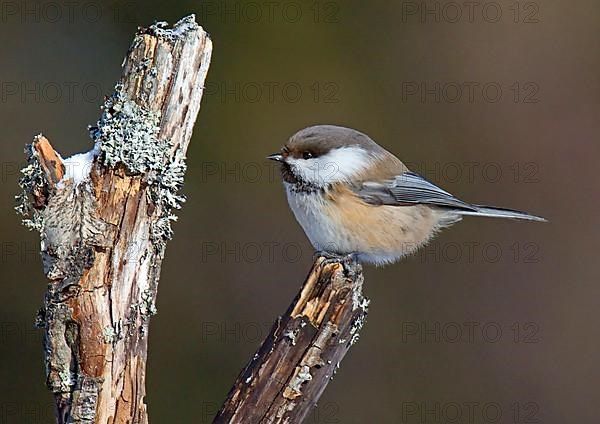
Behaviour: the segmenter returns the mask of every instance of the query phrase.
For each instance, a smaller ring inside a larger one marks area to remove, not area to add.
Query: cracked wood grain
[[[276,320],[270,333],[256,353],[240,374],[213,423],[301,423],[311,412],[328,384],[333,378],[343,358],[358,338],[366,317],[369,302],[362,294],[363,277],[361,265],[354,262],[336,262],[322,257],[318,257],[298,294],[284,315]]]
[[[38,317],[38,325],[45,330],[44,349],[48,386],[55,396],[57,423],[116,424],[149,422],[144,398],[149,318],[156,312],[155,302],[160,271],[166,243],[172,234],[170,223],[183,198],[177,193],[183,182],[186,152],[199,109],[213,44],[192,15],[169,28],[162,22],[138,31],[123,63],[122,75],[113,95],[107,99],[97,126],[89,128],[96,147],[85,156],[62,159],[44,136],[37,136],[28,148],[28,167],[23,170],[21,203],[17,208],[25,217],[24,223],[40,232],[43,267],[49,282],[43,308]]]

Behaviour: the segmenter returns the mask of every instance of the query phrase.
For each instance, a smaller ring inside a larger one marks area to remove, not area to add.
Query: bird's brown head
[[[282,175],[285,182],[293,184],[300,182],[320,187],[336,182],[347,181],[362,171],[382,155],[387,152],[366,135],[353,129],[331,125],[319,125],[303,129],[291,136],[280,152],[271,155],[267,158],[282,163]]]

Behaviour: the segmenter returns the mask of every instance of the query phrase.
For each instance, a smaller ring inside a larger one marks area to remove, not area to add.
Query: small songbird
[[[330,125],[320,125],[306,128],[293,135],[279,152],[267,158],[281,163],[281,172],[290,207],[314,247],[318,250],[334,256],[351,256],[359,261],[379,265],[393,263],[427,243],[437,231],[459,221],[466,215],[541,221],[546,219],[520,211],[473,204],[462,201],[410,170],[397,158],[366,135],[353,129]]]

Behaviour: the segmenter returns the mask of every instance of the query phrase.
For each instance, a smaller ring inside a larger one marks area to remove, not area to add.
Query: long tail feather
[[[545,218],[516,210],[480,205],[472,205],[475,210],[456,210],[456,213],[462,215],[477,216],[488,217],[503,218],[527,220],[542,222],[548,222]]]

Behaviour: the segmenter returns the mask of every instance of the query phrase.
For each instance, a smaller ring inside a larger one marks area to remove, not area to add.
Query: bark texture
[[[57,423],[148,423],[148,415],[144,400],[149,317],[156,313],[155,302],[160,271],[166,243],[172,236],[170,224],[175,218],[173,212],[185,200],[178,194],[185,172],[185,155],[199,109],[213,45],[203,29],[196,24],[194,16],[188,16],[169,29],[163,22],[138,31],[122,65],[122,75],[112,96],[106,99],[100,120],[89,130],[95,147],[87,153],[63,159],[43,136],[37,136],[27,149],[29,165],[24,169],[17,210],[25,216],[24,224],[40,232],[43,267],[49,282],[46,297],[37,322],[45,331],[44,351],[48,386],[55,395]]]
[[[357,341],[366,317],[369,302],[362,294],[363,279],[361,266],[354,262],[338,262],[322,257],[318,257],[301,289],[284,316],[278,318],[267,338],[237,379],[224,404],[215,419],[214,423],[301,423],[311,411],[339,367],[341,361],[352,345]]]

